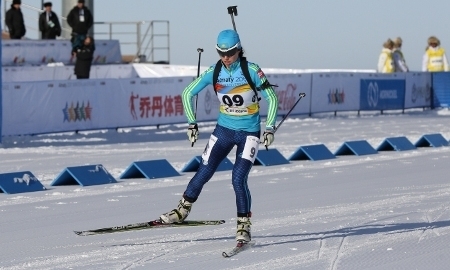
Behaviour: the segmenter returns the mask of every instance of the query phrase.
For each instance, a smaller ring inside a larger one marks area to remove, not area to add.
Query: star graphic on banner
[[[90,107],[90,103],[88,100],[87,106],[85,108],[86,120],[89,120],[87,119],[91,120],[92,107]]]
[[[70,121],[74,121],[75,123],[76,119],[76,115],[75,114],[73,102],[72,101],[71,105],[68,110],[69,114],[69,119]]]
[[[82,105],[80,108],[80,113],[79,111],[80,115],[80,119],[79,119],[80,121],[83,120],[85,121],[86,120],[85,105],[83,100]]]
[[[66,101],[66,105],[65,108],[62,109],[64,118],[63,117],[63,122],[67,121],[70,122],[69,117],[68,108],[68,104]]]
[[[79,102],[77,102],[75,109],[74,107],[75,117],[75,121],[80,120],[80,111]]]

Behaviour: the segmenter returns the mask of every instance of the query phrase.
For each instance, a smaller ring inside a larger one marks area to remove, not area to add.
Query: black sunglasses
[[[226,57],[224,56],[230,57],[236,54],[239,50],[237,47],[230,50],[226,51],[225,52],[218,49],[216,49],[218,53],[221,57]]]

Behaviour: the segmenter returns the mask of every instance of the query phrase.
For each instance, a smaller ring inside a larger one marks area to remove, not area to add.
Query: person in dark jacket
[[[58,17],[55,12],[52,11],[52,4],[51,2],[48,2],[44,3],[44,10],[45,10],[39,17],[39,30],[41,31],[41,35],[42,39],[56,39],[56,36],[60,36],[61,34],[61,28],[60,23]]]
[[[20,8],[21,2],[21,0],[13,0],[11,7],[6,13],[5,16],[5,22],[8,27],[11,40],[12,39],[20,39],[25,36],[26,32],[26,28],[25,27],[23,14]]]
[[[87,35],[82,45],[74,48],[72,52],[76,56],[76,60],[74,72],[78,79],[89,79],[90,71],[93,59],[93,56],[95,49],[94,39]]]
[[[75,48],[81,46],[87,35],[89,30],[92,26],[94,21],[93,22],[93,17],[91,11],[84,5],[86,0],[78,0],[78,4],[71,10],[67,16],[67,22],[72,29],[72,39],[71,37],[72,47]]]

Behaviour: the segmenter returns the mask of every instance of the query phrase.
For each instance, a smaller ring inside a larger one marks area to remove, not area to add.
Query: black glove
[[[263,134],[263,142],[267,150],[268,149],[268,145],[269,146],[273,143],[274,139],[274,131],[272,130],[265,130]]]
[[[188,140],[192,143],[192,146],[197,141],[199,132],[198,133],[198,128],[197,124],[190,124],[187,131]]]

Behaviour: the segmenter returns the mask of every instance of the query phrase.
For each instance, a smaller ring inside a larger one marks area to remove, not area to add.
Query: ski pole
[[[201,58],[201,54],[204,50],[201,48],[197,48],[197,52],[199,53],[198,63],[197,74],[197,79],[200,75],[200,68]],[[197,107],[198,101],[198,95],[196,95],[195,98],[194,116],[195,120],[196,118]],[[191,145],[192,148],[194,146],[194,142],[192,142]]]
[[[288,112],[282,119],[280,123],[274,128],[274,130],[273,134],[277,133],[276,132],[283,123],[287,118],[299,102],[302,98],[306,96],[306,94],[305,93],[301,93],[300,92],[299,97],[297,100]],[[267,151],[268,151],[268,147],[266,146],[265,146]],[[262,141],[261,143],[263,143]]]
[[[230,6],[226,9],[228,10],[228,14],[230,14],[234,30],[236,31],[236,27],[234,19],[234,16],[238,16],[237,7],[238,6]]]
[[[280,123],[275,127],[274,132],[274,134],[283,123],[293,110],[302,98],[306,96],[306,94],[305,93],[301,93],[300,92],[299,97],[297,100],[288,112],[282,119]]]

